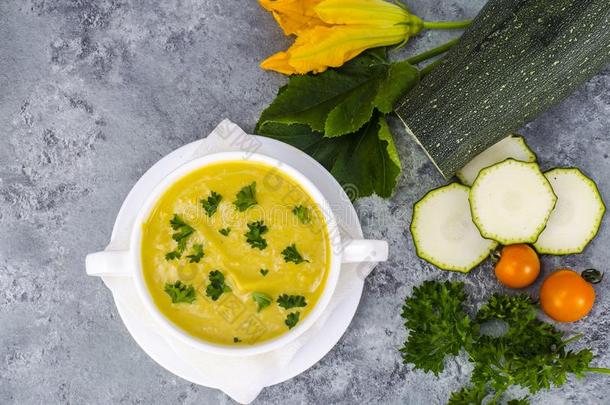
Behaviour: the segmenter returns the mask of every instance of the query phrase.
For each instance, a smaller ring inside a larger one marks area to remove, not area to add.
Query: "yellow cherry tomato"
[[[595,292],[591,284],[586,281],[577,273],[569,269],[561,269],[548,276],[543,283],[540,290],[540,303],[543,310],[548,316],[559,322],[574,322],[586,316],[591,310],[595,300]]]
[[[528,244],[516,244],[503,247],[500,258],[495,267],[495,274],[500,283],[511,288],[523,288],[532,284],[540,273],[540,262],[537,254]]]

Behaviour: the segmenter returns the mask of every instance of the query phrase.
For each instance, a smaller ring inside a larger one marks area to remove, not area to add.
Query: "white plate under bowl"
[[[172,338],[160,334],[158,328],[139,312],[133,308],[138,304],[134,302],[133,285],[131,279],[116,277],[103,277],[105,284],[112,292],[120,316],[131,335],[138,344],[153,360],[172,373],[193,383],[213,388],[222,388],[217,386],[201,367],[195,367],[180,356],[176,356],[170,342]],[[357,309],[364,283],[364,276],[370,272],[376,263],[360,264],[357,270],[354,264],[343,264],[339,283],[344,291],[349,291],[342,297],[332,297],[340,301],[324,320],[323,333],[314,334],[298,351],[285,367],[267,386],[285,381],[303,372],[315,364],[328,353],[341,337],[349,325]],[[160,180],[179,166],[199,155],[240,148],[217,137],[210,137],[188,144],[172,152],[160,160],[143,175],[129,193],[118,214],[107,250],[124,250],[129,248],[129,239],[136,215],[150,191]],[[346,194],[337,182],[320,164],[303,152],[287,144],[269,138],[247,135],[257,146],[256,152],[287,162],[313,181],[329,202],[334,212],[343,236],[353,239],[363,237],[361,226],[356,213]],[[207,373],[213,373],[213,366]]]

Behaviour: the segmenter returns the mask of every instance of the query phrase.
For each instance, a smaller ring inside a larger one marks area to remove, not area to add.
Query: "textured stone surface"
[[[72,403],[231,403],[230,399],[218,391],[190,384],[162,369],[145,354],[130,337],[117,314],[109,291],[99,281],[84,275],[84,256],[106,245],[115,216],[126,193],[147,168],[170,151],[207,133],[225,116],[251,131],[259,114],[285,79],[258,69],[257,62],[290,43],[254,1],[180,0],[5,0],[0,3],[0,221],[3,231],[0,235],[0,404]],[[357,316],[341,341],[320,363],[291,381],[266,389],[256,403],[367,403],[440,404],[465,381],[470,368],[464,358],[448,360],[447,370],[437,379],[404,366],[397,351],[406,337],[399,314],[404,297],[424,279],[462,279],[474,295],[482,298],[499,289],[486,264],[468,276],[440,272],[415,257],[407,227],[413,203],[429,189],[442,184],[441,178],[397,122],[393,122],[404,170],[395,198],[385,201],[374,197],[361,200],[357,205],[367,237],[386,238],[391,244],[391,261],[379,266],[369,277]],[[597,180],[606,200],[610,202],[610,70],[606,70],[583,86],[577,93],[522,130],[546,169],[558,165],[579,166]],[[589,345],[599,357],[594,363],[609,366],[610,296],[607,282],[598,287],[598,303],[589,319],[563,328],[585,333],[577,346]],[[606,403],[610,392],[609,379],[590,375],[585,383],[570,380],[564,387],[534,396],[534,403]],[[610,258],[608,216],[599,236],[583,255],[544,259],[544,273],[560,265],[606,268]],[[411,0],[412,10],[428,19],[454,19],[474,16],[484,1],[454,0],[439,1]],[[425,34],[403,52],[409,53],[449,38],[451,33]]]

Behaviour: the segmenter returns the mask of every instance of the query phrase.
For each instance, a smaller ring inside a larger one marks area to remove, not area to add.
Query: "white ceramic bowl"
[[[130,240],[130,249],[126,251],[105,251],[87,255],[86,268],[89,275],[100,276],[132,277],[144,306],[157,322],[159,326],[178,339],[200,350],[214,354],[238,356],[249,356],[271,351],[286,345],[294,340],[314,324],[327,307],[335,290],[342,263],[373,261],[377,262],[387,260],[388,248],[386,241],[370,240],[342,240],[332,209],[322,194],[312,182],[297,170],[285,163],[265,155],[243,151],[216,153],[197,158],[181,166],[166,177],[155,187],[138,213]],[[230,346],[211,343],[188,334],[163,315],[154,303],[144,280],[141,261],[141,249],[142,227],[159,199],[171,185],[189,173],[214,163],[244,160],[261,163],[282,172],[297,182],[310,196],[318,206],[324,217],[331,246],[331,256],[327,279],[322,293],[313,309],[304,319],[286,333],[275,338],[251,345],[240,345]]]

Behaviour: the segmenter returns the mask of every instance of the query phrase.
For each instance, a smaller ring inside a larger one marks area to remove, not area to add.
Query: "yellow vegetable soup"
[[[297,182],[279,170],[260,163],[244,161],[232,161],[212,164],[190,173],[176,182],[162,195],[143,226],[142,247],[143,276],[155,304],[170,321],[191,335],[209,342],[230,345],[239,345],[259,343],[284,334],[303,320],[314,307],[324,289],[330,261],[330,243],[324,218],[316,203]]]

